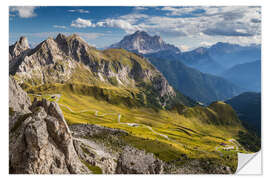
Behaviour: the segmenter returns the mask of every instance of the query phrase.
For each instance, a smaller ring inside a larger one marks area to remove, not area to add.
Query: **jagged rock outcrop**
[[[31,106],[23,106],[28,108],[26,111],[17,107],[18,105],[16,101],[29,103],[29,98],[18,86],[14,80],[10,79],[10,91],[14,91],[17,90],[22,92],[13,95],[10,99],[10,118],[10,122],[9,139],[9,163],[10,173],[15,174],[46,174],[85,173],[92,173],[80,160],[74,148],[73,139],[62,113],[62,112],[58,105],[54,102],[50,102],[44,99],[40,101],[35,100]]]
[[[156,36],[151,36],[144,31],[136,31],[134,34],[128,35],[124,37],[121,41],[110,46],[110,48],[121,48],[136,52],[143,54],[153,53],[161,51],[171,51],[175,53],[181,53],[181,51],[176,47],[170,44],[165,43],[161,38],[160,36],[154,35]]]
[[[66,124],[63,120],[58,117],[62,115],[54,116],[57,111],[53,108],[57,106],[53,101],[49,106],[45,108],[41,106],[37,106],[33,112],[28,114],[28,116],[20,117],[15,124],[10,133],[10,143],[9,147],[10,151],[10,173],[29,174],[47,174],[82,173],[90,173],[86,166],[80,161],[74,148],[72,137]],[[48,107],[48,113],[44,110]]]
[[[23,37],[20,37],[19,41],[15,42],[15,44],[11,45],[9,48],[10,61],[13,58],[20,56],[23,52],[31,48],[29,47],[31,46],[29,46],[27,38],[25,36],[21,36]]]
[[[30,112],[29,109],[28,109],[31,103],[30,99],[25,91],[23,91],[21,87],[17,84],[15,80],[10,75],[9,80],[9,108],[10,106],[13,110],[14,111],[22,112],[25,113]]]
[[[129,146],[126,146],[123,151],[120,155],[119,160],[118,158],[116,173],[119,174],[162,174],[163,172],[163,167],[164,163],[160,160],[155,158],[153,154],[147,153],[144,151],[133,148]]]
[[[14,45],[9,46],[9,71],[12,75],[14,73],[13,71],[15,67],[17,67],[19,65],[30,50],[30,45],[29,47],[28,41],[26,37],[22,36],[18,41],[13,44]]]
[[[102,170],[102,173],[111,174],[160,174],[164,173],[163,170],[164,162],[156,158],[153,154],[140,150],[125,143],[121,139],[122,137],[129,136],[127,132],[122,130],[109,128],[96,125],[89,125],[78,124],[70,126],[71,130],[74,137],[74,142],[75,148],[80,158],[84,161],[91,166],[98,167]]]

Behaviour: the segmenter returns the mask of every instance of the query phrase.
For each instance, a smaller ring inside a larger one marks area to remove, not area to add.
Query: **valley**
[[[219,173],[226,174],[235,172],[237,168],[237,152],[249,153],[254,151],[246,137],[253,137],[242,124],[233,108],[229,105],[216,99],[234,96],[238,91],[237,87],[220,78],[204,74],[180,64],[174,67],[180,72],[185,72],[184,78],[190,75],[189,86],[185,85],[186,91],[190,91],[194,96],[195,101],[174,88],[176,86],[167,75],[171,73],[169,67],[164,65],[160,72],[156,67],[160,67],[153,60],[149,60],[143,56],[124,49],[113,49],[99,50],[89,45],[79,36],[75,34],[68,36],[59,33],[56,38],[47,38],[33,49],[29,49],[26,38],[22,37],[10,50],[10,92],[14,94],[14,99],[10,99],[10,135],[12,152],[17,148],[18,144],[22,147],[28,147],[25,141],[20,141],[16,137],[25,138],[35,137],[37,141],[41,140],[52,149],[47,158],[57,156],[58,160],[51,160],[50,165],[45,165],[43,170],[27,168],[32,162],[26,161],[27,165],[21,165],[16,157],[12,160],[10,172],[49,172],[51,168],[57,171],[84,173],[157,173]],[[161,42],[160,46],[155,47],[155,50],[162,49],[176,50],[175,47],[162,42],[160,38],[156,36],[154,42]],[[26,157],[28,151],[38,156],[41,151],[47,151],[42,148],[36,150],[34,143],[31,149],[21,150]],[[217,94],[216,87],[226,89],[226,93]],[[32,132],[35,127],[30,124],[36,124],[42,134]],[[203,98],[209,105],[202,105],[197,101]],[[206,94],[216,94],[215,101]],[[200,98],[196,100],[196,92],[201,92]],[[178,79],[183,83],[183,77],[177,75]],[[32,161],[39,165],[39,158]],[[62,162],[59,158],[63,156],[66,160]],[[68,152],[73,153],[71,161]],[[213,92],[203,93],[210,90],[211,85]],[[196,86],[197,82],[204,84]],[[29,128],[25,132],[23,128]],[[200,88],[204,86],[204,91]]]
[[[32,101],[36,96],[38,99],[45,98],[51,101],[57,101],[60,106],[69,125],[78,124],[94,124],[110,128],[120,129],[128,132],[129,136],[126,141],[132,145],[140,149],[144,149],[148,152],[155,154],[159,158],[164,161],[169,162],[176,160],[183,154],[187,155],[188,159],[209,158],[220,160],[225,162],[228,156],[232,159],[225,164],[235,164],[230,168],[235,169],[235,165],[237,156],[237,152],[248,152],[230,140],[237,137],[237,132],[242,129],[240,125],[233,128],[229,126],[230,130],[228,131],[228,127],[204,123],[197,118],[192,116],[192,108],[184,107],[187,109],[180,114],[175,110],[171,111],[161,110],[156,111],[149,108],[126,108],[124,104],[117,105],[113,105],[105,101],[101,101],[93,97],[64,91],[54,91],[49,89],[44,92],[34,92],[37,94],[30,94]],[[233,149],[227,150],[222,145],[233,146]],[[150,144],[159,145],[158,149],[153,148]]]

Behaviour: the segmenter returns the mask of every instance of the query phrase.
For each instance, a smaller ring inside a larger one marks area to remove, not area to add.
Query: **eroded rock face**
[[[16,82],[12,77],[9,77],[9,108],[10,106],[13,110],[14,111],[23,112],[21,113],[26,113],[30,112],[28,108],[29,108],[30,104],[31,104],[30,99],[25,91],[22,90],[22,89]]]
[[[122,130],[114,129],[100,126],[96,125],[86,125],[78,124],[71,126],[71,130],[74,137],[75,148],[80,158],[92,166],[99,167],[102,171],[102,173],[111,174],[160,174],[164,173],[163,169],[164,163],[160,160],[156,158],[153,154],[138,149],[127,144],[121,140],[121,139],[129,134]]]
[[[74,148],[73,140],[68,127],[64,119],[60,107],[54,102],[49,102],[45,100],[41,101],[37,101],[29,108],[33,111],[17,118],[15,124],[10,131],[9,157],[10,161],[10,173],[21,174],[70,174],[91,173],[89,169],[81,162]]]
[[[147,153],[144,151],[139,150],[131,147],[130,146],[126,146],[123,151],[120,155],[119,160],[118,158],[116,173],[121,174],[162,174],[163,172],[163,165],[164,165],[162,161],[155,158],[153,154]]]
[[[20,56],[23,52],[29,49],[30,47],[28,43],[28,41],[26,37],[22,36],[16,43],[9,47],[9,50],[10,60],[13,58]]]

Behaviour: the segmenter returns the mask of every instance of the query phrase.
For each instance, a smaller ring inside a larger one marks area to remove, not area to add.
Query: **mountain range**
[[[237,86],[224,78],[209,74],[201,72],[195,69],[191,68],[176,60],[170,60],[154,58],[149,58],[150,62],[158,68],[164,75],[167,79],[170,84],[185,95],[195,100],[205,104],[208,104],[215,101],[228,99],[239,94],[245,90]]]
[[[158,70],[162,72],[172,86],[184,94],[197,101],[204,103],[210,103],[214,101],[227,99],[237,95],[246,89],[236,85],[229,80],[219,76],[206,73],[204,72],[210,72],[214,74],[217,74],[224,71],[225,69],[211,57],[209,49],[205,48],[198,48],[192,51],[183,53],[179,50],[171,50],[176,48],[160,49],[155,47],[160,47],[164,44],[167,44],[163,41],[155,41],[153,40],[159,36],[151,36],[143,31],[138,31],[133,34],[126,36],[120,42],[113,45],[110,47],[119,48],[123,48],[141,54],[142,56],[147,57],[152,64],[155,65]],[[126,44],[135,44],[138,42],[156,42],[154,43],[147,43],[146,50],[144,46],[140,46],[140,44],[131,48]]]
[[[149,105],[153,104],[164,107],[173,105],[173,99],[178,98],[183,104],[192,102],[180,93],[176,93],[161,73],[150,63],[146,60],[138,56],[123,49],[110,49],[102,51],[90,46],[77,35],[66,36],[60,33],[55,39],[51,38],[44,41],[31,50],[23,51],[15,58],[10,60],[10,73],[26,87],[36,86],[48,83],[71,83],[76,86],[86,86],[85,88],[91,88],[96,87],[101,88],[102,91],[108,87],[115,86],[127,93],[129,96],[123,99],[127,103],[131,103],[129,98],[134,96],[137,101],[133,103]],[[147,90],[149,94],[141,93]],[[109,100],[109,95],[103,95]],[[14,54],[10,48],[10,55]],[[21,43],[19,40],[16,44]],[[139,88],[141,91],[138,93]],[[105,87],[103,90],[101,87]]]
[[[41,174],[91,173],[98,174],[102,173],[111,174],[188,174],[217,173],[226,174],[235,173],[237,166],[237,152],[245,153],[259,151],[258,144],[251,143],[249,139],[256,138],[242,124],[236,112],[230,105],[220,101],[210,102],[214,93],[214,98],[226,98],[223,92],[228,93],[228,98],[236,93],[237,87],[222,78],[202,73],[185,65],[180,61],[145,57],[142,53],[126,50],[122,48],[116,49],[111,48],[101,51],[87,44],[82,38],[75,34],[68,36],[60,34],[55,38],[48,38],[33,48],[29,47],[26,37],[22,37],[13,45],[9,47],[9,91],[10,95],[9,102],[9,169],[12,174],[28,173]],[[205,100],[210,105],[204,105],[186,96],[184,92],[177,90],[172,86],[181,85],[183,80],[186,90]],[[161,46],[157,46],[152,50],[152,45],[147,48],[147,52],[163,52],[173,51],[174,48],[159,40]],[[176,72],[184,74],[172,74]]]
[[[212,58],[221,65],[226,68],[230,68],[238,64],[241,64],[258,60],[262,59],[261,58],[261,47],[260,45],[252,44],[248,46],[243,46],[236,44],[218,42],[210,47],[209,49],[209,53]]]

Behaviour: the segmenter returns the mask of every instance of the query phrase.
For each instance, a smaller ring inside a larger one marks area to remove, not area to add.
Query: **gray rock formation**
[[[172,51],[175,53],[181,53],[179,49],[176,47],[172,45],[166,43],[162,40],[160,36],[151,36],[144,31],[136,31],[134,34],[128,35],[124,37],[121,41],[110,46],[110,48],[121,48],[137,52],[143,54],[154,53],[160,51]]]
[[[131,146],[126,146],[123,151],[120,155],[119,160],[118,158],[116,173],[119,174],[162,174],[163,172],[163,167],[164,163],[160,160],[155,158],[153,154],[147,153],[144,152],[146,151],[139,150],[135,148],[129,147]]]
[[[84,160],[88,165],[99,167],[103,173],[110,174],[159,174],[163,173],[163,167],[164,163],[160,160],[156,158],[153,154],[138,149],[127,144],[122,142],[121,138],[128,135],[128,133],[122,130],[114,129],[100,126],[96,125],[89,125],[77,124],[70,127],[75,140],[74,142],[75,148],[80,158]]]
[[[17,115],[9,116],[15,122],[11,128],[10,126],[9,157],[10,173],[15,174],[60,174],[73,173],[71,174],[92,173],[80,160],[74,148],[72,135],[71,134],[59,107],[55,102],[49,102],[45,100],[40,101],[36,101],[28,108],[32,110],[30,113]]]
[[[28,41],[26,37],[22,36],[19,40],[20,41],[15,42],[15,44],[13,44],[13,45],[9,47],[9,50],[10,60],[13,58],[20,56],[23,52],[29,49],[30,47],[28,43]]]
[[[17,83],[14,79],[14,78],[10,76],[9,79],[9,107],[11,107],[13,111],[17,111],[19,112],[26,113],[30,112],[29,109],[28,109],[31,103],[30,99],[25,91],[22,90],[22,89]]]

